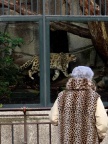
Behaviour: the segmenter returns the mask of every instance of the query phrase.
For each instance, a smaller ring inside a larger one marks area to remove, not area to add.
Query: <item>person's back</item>
[[[99,142],[100,130],[98,130],[96,122],[96,114],[97,102],[100,96],[93,90],[92,82],[91,80],[93,76],[93,73],[90,68],[86,67],[80,67],[82,66],[75,68],[72,73],[72,78],[69,79],[66,85],[66,90],[63,91],[59,93],[57,100],[58,114],[58,121],[57,119],[58,125],[58,138],[59,144],[99,144]],[[100,139],[104,139],[103,138],[108,128],[108,121],[106,112],[103,109],[104,113],[105,114],[102,114],[105,121],[105,122],[100,129],[103,130],[104,130],[102,135],[101,135]],[[89,73],[88,71],[89,69]]]
[[[76,79],[70,78],[67,84],[66,90],[60,93],[58,97],[58,108],[59,116],[58,120],[59,138],[60,144],[79,144],[77,143],[84,144],[99,144],[98,136],[97,134],[95,122],[95,109],[97,101],[97,98],[100,96],[94,92],[89,85],[89,81],[86,79]]]

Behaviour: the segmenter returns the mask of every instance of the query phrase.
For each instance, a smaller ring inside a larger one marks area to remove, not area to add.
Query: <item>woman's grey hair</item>
[[[90,67],[84,66],[77,66],[79,67],[75,67],[72,72],[71,75],[73,78],[86,78],[90,80],[92,80],[92,79],[94,75],[94,73]]]

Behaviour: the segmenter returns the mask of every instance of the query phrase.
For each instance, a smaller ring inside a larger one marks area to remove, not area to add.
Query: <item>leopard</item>
[[[76,56],[74,54],[70,53],[65,53],[61,52],[63,53],[50,53],[50,69],[53,69],[54,70],[54,74],[52,78],[53,82],[54,81],[59,77],[60,73],[60,70],[64,75],[66,77],[70,76],[69,75],[67,70],[69,65],[69,62],[75,62],[76,60]],[[39,64],[39,55],[34,55],[33,57],[22,65],[20,67],[20,71],[23,71],[30,66],[32,67],[28,70],[28,74],[31,79],[34,80],[33,74],[37,73],[38,75],[40,71],[39,69],[40,65]]]

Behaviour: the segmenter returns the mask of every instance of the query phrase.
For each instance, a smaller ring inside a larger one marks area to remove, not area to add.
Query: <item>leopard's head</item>
[[[77,60],[76,56],[70,53],[66,53],[66,55],[68,62],[73,62],[71,61],[76,62],[76,58]]]

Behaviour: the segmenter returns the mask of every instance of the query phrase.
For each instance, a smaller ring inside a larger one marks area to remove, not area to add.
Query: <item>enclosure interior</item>
[[[0,100],[2,104],[40,104],[40,53],[39,48],[40,50],[39,23],[37,22],[2,22],[0,25],[0,33],[1,49],[0,56],[1,54],[0,61],[0,96],[1,94]],[[46,75],[50,78],[50,102],[53,103],[57,97],[59,92],[65,89],[66,84],[74,67],[81,65],[87,66],[91,67],[94,72],[94,76],[93,81],[95,82],[97,89],[101,96],[103,101],[106,102],[108,101],[107,97],[108,79],[107,75],[108,75],[107,71],[106,60],[105,58],[96,47],[97,46],[100,41],[101,36],[92,37],[90,33],[90,29],[89,29],[92,24],[97,22],[69,22],[65,21],[66,22],[57,21],[59,22],[51,22],[50,25],[49,33],[50,59],[48,59],[50,66],[50,75]],[[62,28],[69,25],[69,32]],[[98,22],[99,24],[104,23],[107,30],[107,22]],[[58,26],[60,25],[59,30],[53,28]],[[95,37],[97,41],[97,45],[94,43]],[[66,72],[68,75],[67,77]],[[70,58],[71,55],[71,60]]]

